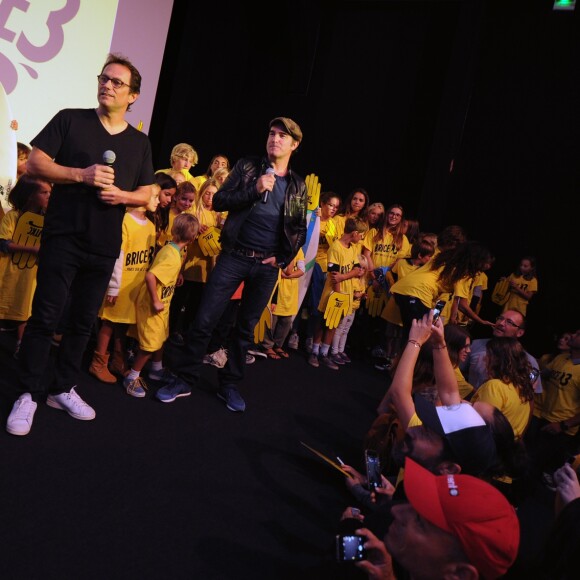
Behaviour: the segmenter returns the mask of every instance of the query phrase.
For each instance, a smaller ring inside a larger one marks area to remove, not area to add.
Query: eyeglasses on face
[[[104,74],[102,74],[97,76],[98,81],[100,85],[104,85],[110,81],[112,85],[115,90],[119,89],[124,86],[130,87],[130,85],[117,78],[111,78]]]
[[[506,325],[517,328],[521,328],[521,326],[516,324],[516,323],[511,320],[506,318],[502,316],[498,316],[496,319],[496,322],[502,322],[502,321],[506,323]]]

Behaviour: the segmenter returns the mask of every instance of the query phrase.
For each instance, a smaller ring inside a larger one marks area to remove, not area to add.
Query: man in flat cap
[[[244,375],[247,348],[253,343],[254,330],[271,296],[278,277],[278,270],[288,265],[305,242],[307,194],[305,181],[290,169],[290,158],[302,140],[302,131],[296,122],[286,117],[276,117],[270,122],[265,157],[247,157],[239,160],[213,199],[214,211],[229,212],[220,239],[222,249],[216,265],[209,278],[195,319],[188,333],[184,350],[173,369],[177,376],[157,391],[157,398],[163,402],[170,402],[190,394],[192,386],[197,383],[204,355],[213,330],[234,293],[243,282],[244,287],[234,336],[227,347],[228,359],[225,367],[219,370],[219,389],[217,395],[224,400],[229,410],[238,412],[245,411],[245,403],[237,388]]]

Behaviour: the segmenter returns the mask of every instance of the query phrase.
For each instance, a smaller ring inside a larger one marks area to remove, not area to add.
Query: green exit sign
[[[567,10],[572,11],[575,9],[576,1],[577,0],[554,0],[553,10]]]

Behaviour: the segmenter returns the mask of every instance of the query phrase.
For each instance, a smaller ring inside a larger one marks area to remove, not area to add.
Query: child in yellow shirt
[[[192,215],[185,212],[175,217],[171,232],[173,240],[161,248],[156,256],[150,269],[145,275],[145,279],[136,302],[136,324],[129,329],[129,334],[138,340],[139,347],[131,368],[124,380],[123,384],[128,394],[135,397],[144,397],[147,386],[140,374],[146,363],[151,359],[151,367],[149,371],[149,377],[154,380],[162,380],[166,374],[162,361],[163,355],[163,346],[169,334],[169,309],[171,300],[182,265],[181,253],[184,247],[197,236],[199,229],[199,221]]]

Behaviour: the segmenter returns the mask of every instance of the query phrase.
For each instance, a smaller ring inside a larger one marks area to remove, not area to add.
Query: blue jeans
[[[91,253],[80,247],[76,239],[68,236],[58,236],[41,241],[37,274],[37,286],[33,300],[31,316],[26,326],[19,355],[19,391],[30,392],[35,399],[46,390],[43,382],[50,353],[52,338],[61,321],[69,295],[68,318],[65,322],[64,333],[58,352],[55,368],[54,384],[50,390],[56,394],[69,391],[76,385],[84,353],[110,280],[111,275],[116,259]]]
[[[223,252],[219,257],[216,266],[212,271],[207,282],[195,320],[188,330],[184,351],[174,368],[177,375],[192,386],[198,381],[205,354],[214,329],[240,283],[244,281],[244,286],[234,334],[228,345],[228,360],[226,366],[219,370],[219,386],[235,385],[243,379],[246,364],[245,357],[250,344],[254,344],[254,330],[270,298],[278,277],[278,268],[267,264],[262,264],[260,259],[244,257]]]

